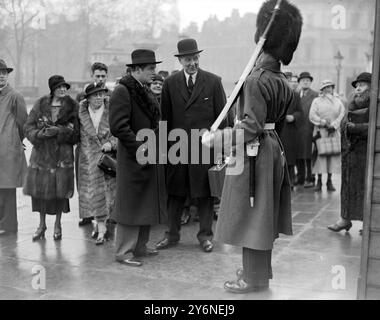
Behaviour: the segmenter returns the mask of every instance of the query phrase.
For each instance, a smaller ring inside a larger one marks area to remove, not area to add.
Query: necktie
[[[188,85],[188,89],[190,94],[192,94],[194,87],[194,83],[192,79],[192,76],[189,76]]]

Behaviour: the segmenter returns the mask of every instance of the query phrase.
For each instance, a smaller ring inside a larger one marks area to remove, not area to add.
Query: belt
[[[265,123],[264,128],[264,130],[275,130],[275,123]]]

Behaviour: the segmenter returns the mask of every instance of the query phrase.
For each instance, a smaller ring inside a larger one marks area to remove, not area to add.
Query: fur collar
[[[152,128],[156,128],[158,126],[158,122],[160,118],[160,113],[159,108],[157,102],[152,94],[135,79],[131,76],[126,76],[120,80],[120,84],[124,85],[128,90],[130,94],[132,99],[139,105],[141,109],[148,117],[152,123]]]
[[[77,117],[78,111],[78,106],[76,102],[69,96],[65,96],[62,100],[62,105],[61,105],[56,124],[61,124],[70,121],[73,117]],[[40,98],[36,103],[34,108],[37,113],[39,113],[39,117],[44,116],[51,121],[51,109],[52,99],[50,95],[47,95]]]

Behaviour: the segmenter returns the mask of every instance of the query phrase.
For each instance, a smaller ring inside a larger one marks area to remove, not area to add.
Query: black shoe
[[[336,190],[333,185],[331,180],[328,180],[326,186],[327,186],[327,190],[332,192],[336,191]]]
[[[206,253],[212,252],[213,248],[213,244],[210,240],[206,240],[201,243],[201,246],[204,252],[208,252]]]
[[[159,254],[159,251],[155,249],[153,249],[147,248],[144,252],[138,253],[134,253],[134,256],[137,257],[147,257],[154,256]]]
[[[315,186],[315,182],[309,181],[311,182],[307,182],[304,184],[304,188],[313,188]]]
[[[335,232],[339,232],[345,229],[347,233],[351,228],[352,226],[352,224],[350,220],[346,225],[339,225],[336,223],[327,227],[330,230]]]
[[[229,281],[224,284],[224,289],[229,292],[239,294],[243,294],[251,292],[255,292],[267,290],[269,287],[269,285],[257,286],[251,285],[246,282],[242,279],[241,278],[236,281]]]
[[[56,241],[58,241],[62,239],[62,232],[61,228],[58,229],[60,230],[56,232],[56,230],[53,235],[53,239]]]
[[[83,226],[91,224],[93,219],[95,218],[92,217],[90,218],[85,218],[81,220],[78,224],[80,227]]]
[[[319,180],[318,182],[314,189],[315,192],[321,192],[322,188],[322,184]]]
[[[165,249],[176,245],[178,244],[178,241],[174,242],[175,241],[170,241],[166,236],[163,240],[159,241],[156,245],[156,249],[159,250]]]
[[[143,263],[134,257],[133,258],[121,260],[117,259],[116,261],[124,265],[135,267],[140,267],[144,264]]]
[[[40,226],[36,231],[33,236],[32,241],[38,241],[36,240],[44,239],[45,237],[45,232],[47,228],[45,227],[41,228]]]

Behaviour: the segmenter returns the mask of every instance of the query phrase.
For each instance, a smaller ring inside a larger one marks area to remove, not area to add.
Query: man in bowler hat
[[[183,68],[180,72],[173,74],[166,79],[163,86],[161,101],[162,120],[167,122],[169,132],[174,129],[185,129],[190,142],[190,129],[209,129],[220,113],[226,102],[226,98],[220,77],[199,68],[199,54],[204,50],[199,50],[195,39],[182,39],[177,46],[179,52],[175,54]],[[196,146],[189,147],[188,163],[172,164],[168,163],[166,173],[168,200],[168,225],[169,229],[162,240],[157,243],[156,249],[165,249],[178,243],[180,239],[181,218],[187,197],[197,200],[200,226],[197,237],[203,251],[210,253],[213,249],[213,233],[212,229],[213,217],[213,199],[210,193],[208,170],[213,164],[212,155],[210,163],[202,163],[202,147],[200,138]],[[199,153],[200,164],[190,164],[191,154],[196,148]]]
[[[309,119],[309,114],[312,102],[320,94],[310,88],[313,81],[313,78],[309,72],[302,72],[299,77],[298,80],[300,87],[299,95],[301,100],[301,105],[303,113],[302,119],[300,119],[298,127],[298,135],[300,138],[300,142],[297,151],[297,173],[296,184],[300,185],[304,185],[305,188],[310,188],[315,186],[315,177],[312,173],[312,143],[314,126]]]
[[[117,181],[115,207],[112,217],[117,222],[116,233],[116,261],[126,265],[138,267],[142,265],[141,258],[159,254],[157,250],[147,248],[151,226],[159,223],[160,217],[160,196],[158,184],[158,169],[156,164],[140,164],[137,158],[139,152],[146,149],[144,142],[136,140],[137,132],[143,129],[157,130],[160,116],[160,112],[157,101],[146,86],[154,80],[156,65],[161,61],[156,61],[155,54],[152,50],[139,49],[132,52],[132,62],[126,65],[131,68],[131,75],[127,75],[121,79],[111,96],[109,118],[111,133],[118,138],[117,155]]]

